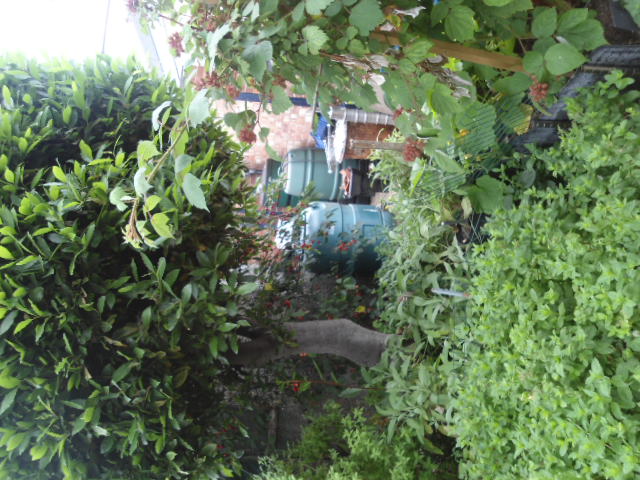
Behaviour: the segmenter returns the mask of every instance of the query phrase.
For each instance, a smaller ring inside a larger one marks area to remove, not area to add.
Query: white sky
[[[109,12],[105,45],[105,53],[122,58],[135,53],[140,57],[144,55],[132,21],[127,21],[128,13],[124,0],[0,0],[0,49],[2,53],[20,51],[31,57],[63,57],[78,60],[94,56],[102,51],[105,22],[109,5]]]
[[[117,58],[125,58],[133,54],[148,66],[148,57],[137,34],[136,29],[126,6],[126,0],[0,0],[0,53],[21,52],[29,57],[41,59],[52,58],[64,58],[81,61],[102,52],[104,43],[104,53]],[[170,54],[167,38],[173,32],[161,25],[154,34],[155,42],[165,72],[176,75],[176,68]]]

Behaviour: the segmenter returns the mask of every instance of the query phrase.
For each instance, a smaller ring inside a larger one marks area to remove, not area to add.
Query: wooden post
[[[461,60],[488,66],[494,68],[516,72],[525,72],[521,57],[506,55],[466,46],[460,44],[433,39],[427,39],[434,44],[431,50],[434,53],[445,56],[457,58]],[[401,45],[398,35],[394,33],[377,31],[372,34],[373,38],[384,41],[392,45]]]

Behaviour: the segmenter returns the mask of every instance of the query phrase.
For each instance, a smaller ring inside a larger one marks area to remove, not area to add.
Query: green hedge
[[[151,136],[153,109],[166,100],[180,107],[185,99],[172,83],[147,75],[132,63],[118,65],[102,57],[81,67],[70,65],[45,66],[12,60],[0,64],[0,78],[4,98],[0,115],[0,202],[0,477],[16,479],[116,479],[217,478],[237,467],[236,457],[217,445],[232,429],[221,375],[225,370],[224,352],[237,347],[236,327],[243,324],[241,298],[256,287],[241,283],[236,268],[250,241],[242,232],[235,209],[242,204],[251,212],[250,190],[245,185],[241,151],[212,120],[191,131],[179,168],[171,155],[155,176],[140,215],[156,226],[168,220],[177,229],[156,240],[156,249],[135,250],[121,239],[130,219],[126,210],[139,189],[135,175],[145,150],[160,148],[163,135]],[[185,172],[194,177],[210,211],[194,208],[175,178],[185,179]],[[172,117],[162,112],[167,124],[173,123]]]
[[[554,188],[528,190],[517,208],[497,214],[487,226],[492,239],[477,249],[471,261],[477,273],[472,279],[472,300],[468,318],[468,331],[463,350],[457,353],[462,375],[451,378],[451,392],[456,392],[454,430],[465,457],[460,469],[468,479],[631,479],[640,476],[640,320],[638,308],[640,293],[639,217],[640,203],[640,91],[623,91],[632,82],[617,73],[608,74],[606,81],[568,104],[574,127],[564,134],[560,146],[534,154],[538,166],[557,179]]]

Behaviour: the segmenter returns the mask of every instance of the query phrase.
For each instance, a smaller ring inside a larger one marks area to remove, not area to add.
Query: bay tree
[[[342,355],[364,366],[376,363],[389,338],[345,320],[288,323],[256,317],[251,300],[260,290],[260,280],[248,275],[242,266],[264,246],[256,235],[257,215],[253,189],[244,182],[243,147],[233,142],[210,113],[209,99],[195,92],[178,90],[171,82],[146,73],[133,62],[123,64],[101,57],[83,65],[66,64],[42,65],[20,58],[4,58],[0,64],[0,172],[0,477],[16,479],[104,479],[227,478],[240,471],[239,452],[223,445],[229,436],[247,432],[235,413],[246,400],[230,397],[228,384],[238,379],[237,370],[300,351]]]

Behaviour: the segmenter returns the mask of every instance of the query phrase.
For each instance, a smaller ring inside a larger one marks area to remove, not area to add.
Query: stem
[[[160,167],[169,156],[186,130],[189,125],[185,122],[181,128],[175,140],[160,158],[149,175],[148,178],[149,183],[155,176],[158,172]],[[137,215],[137,211],[139,207],[140,203],[140,197],[136,196],[129,219],[130,228],[135,226]]]

